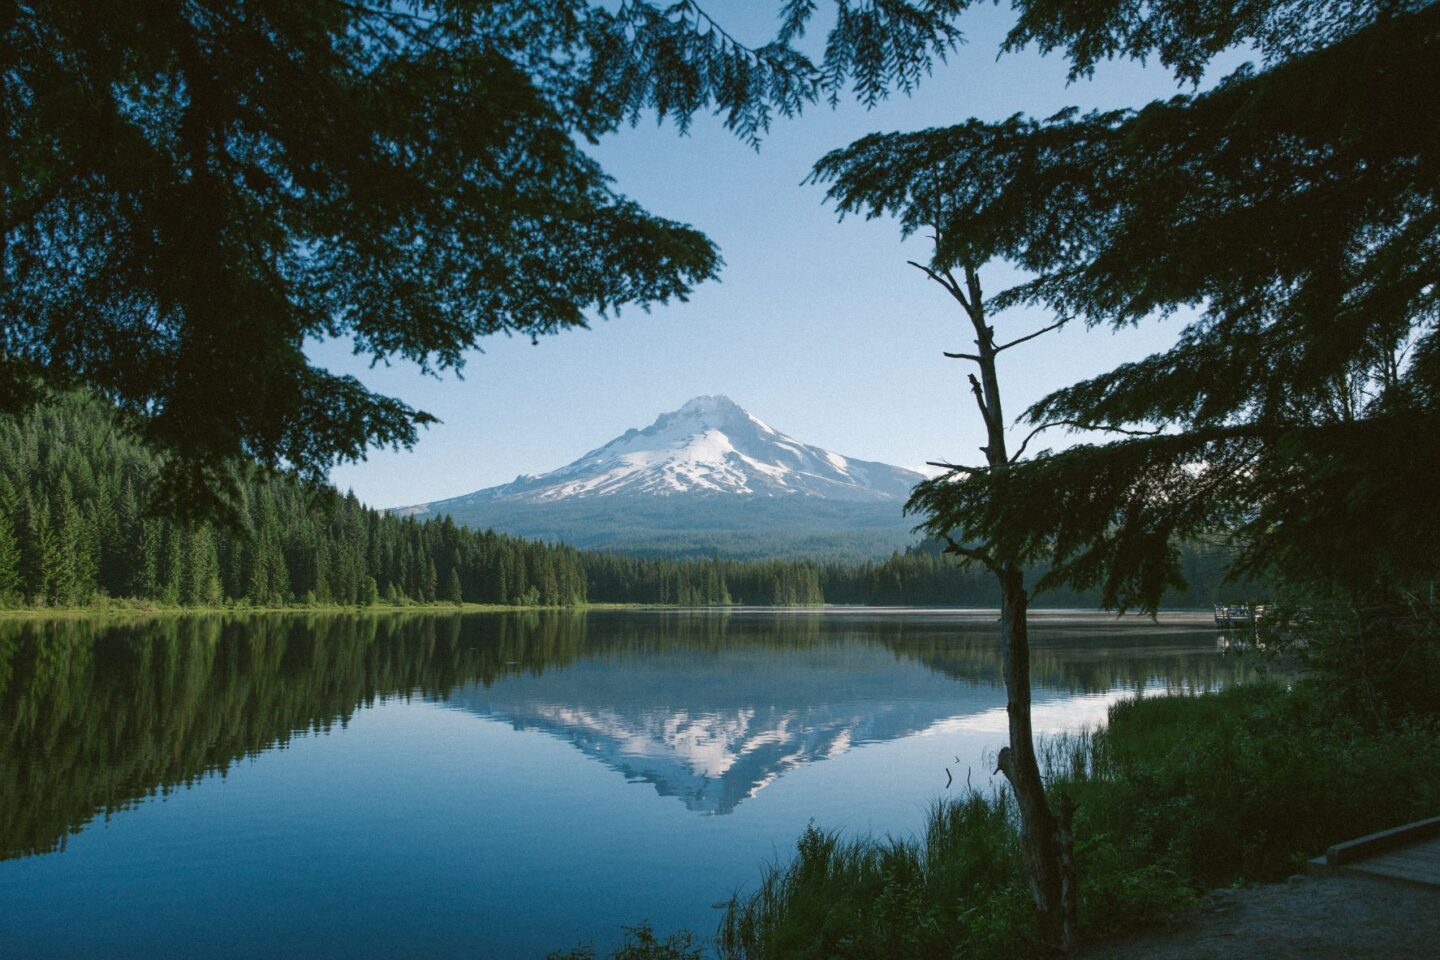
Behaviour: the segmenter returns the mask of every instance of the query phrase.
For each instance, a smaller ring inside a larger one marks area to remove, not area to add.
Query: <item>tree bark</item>
[[[1073,944],[1073,924],[1067,916],[1065,888],[1073,888],[1073,873],[1068,883],[1061,861],[1069,859],[1061,845],[1060,824],[1049,805],[1034,746],[1031,707],[1030,662],[1028,632],[1028,598],[1021,571],[1011,564],[997,572],[1002,592],[1002,649],[1007,698],[1009,746],[1002,750],[998,767],[1012,787],[1020,820],[1022,850],[1036,910],[1037,930],[1043,943],[1067,953]]]

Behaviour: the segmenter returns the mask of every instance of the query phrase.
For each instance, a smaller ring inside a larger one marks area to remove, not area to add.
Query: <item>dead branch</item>
[[[991,422],[988,408],[985,402],[983,389],[975,374],[972,373],[967,376],[976,401],[984,421],[989,428]]]
[[[1000,346],[994,348],[995,353],[999,353],[1040,336],[1048,332],[1061,328],[1067,323],[1069,318],[1066,318],[1027,335]]]
[[[973,473],[983,473],[989,470],[989,467],[973,467],[941,461],[927,461],[926,465],[948,470],[953,471]]]
[[[947,290],[962,306],[968,312],[972,309],[959,285],[952,276],[944,277],[928,267],[915,261],[905,261],[910,265],[922,271],[931,279]]]

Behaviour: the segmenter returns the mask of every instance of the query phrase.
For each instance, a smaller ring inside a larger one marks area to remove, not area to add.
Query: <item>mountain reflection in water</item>
[[[0,860],[54,851],[85,824],[289,742],[294,735],[344,727],[358,710],[389,699],[418,697],[562,738],[632,780],[645,781],[699,813],[724,814],[788,771],[863,744],[905,737],[947,720],[1004,708],[1001,668],[993,621],[936,613],[904,616],[698,612],[556,612],[507,615],[204,616],[104,625],[90,622],[0,623]],[[1033,659],[1038,711],[1048,699],[1159,684],[1171,689],[1203,689],[1241,679],[1249,666],[1199,647],[1193,628],[1126,627],[1094,619],[1038,627]]]

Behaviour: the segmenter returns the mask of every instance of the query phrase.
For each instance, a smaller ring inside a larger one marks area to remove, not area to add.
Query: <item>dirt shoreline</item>
[[[1440,959],[1440,890],[1349,874],[1319,877],[1294,877],[1287,883],[1216,891],[1165,928],[1119,940],[1092,944],[1078,953],[1079,960],[1360,960]]]

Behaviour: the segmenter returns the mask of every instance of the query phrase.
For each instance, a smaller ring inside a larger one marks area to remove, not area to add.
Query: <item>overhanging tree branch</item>
[[[998,563],[987,550],[980,548],[965,547],[957,542],[949,534],[943,538],[948,542],[944,552],[964,557],[980,563],[993,573],[999,573],[1001,568]]]
[[[1159,429],[1147,430],[1137,430],[1098,424],[1091,424],[1069,419],[1046,422],[1035,427],[1022,441],[1015,453],[1010,459],[1011,463],[1017,463],[1032,439],[1046,430],[1059,426],[1066,426],[1079,430],[1088,430],[1110,432],[1131,436],[1159,436],[1163,432]]]

